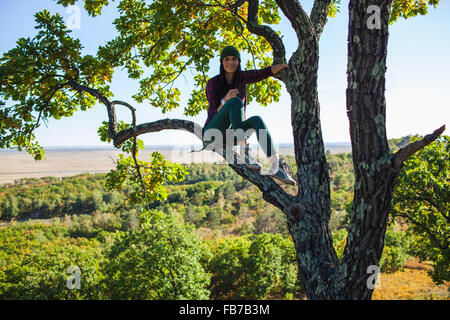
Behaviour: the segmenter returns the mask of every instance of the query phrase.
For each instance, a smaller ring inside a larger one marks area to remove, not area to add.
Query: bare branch
[[[253,51],[253,49],[250,43],[246,37],[244,35],[244,27],[239,22],[240,29],[241,27],[241,31],[240,35],[246,42],[250,51],[252,57],[254,69],[256,70],[257,69],[255,59],[255,55]]]
[[[186,62],[185,62],[181,68],[176,72],[172,72],[164,75],[164,78],[157,84],[166,84],[161,88],[163,89],[167,87],[170,84],[172,88],[174,82],[176,81],[186,68],[186,67],[195,59],[191,58]],[[175,73],[176,75],[173,79],[166,83],[166,79],[174,75]]]
[[[393,161],[393,166],[395,170],[400,170],[404,162],[412,155],[432,142],[438,138],[445,130],[445,124],[443,126],[437,129],[433,133],[426,135],[423,139],[414,142],[405,147],[400,149],[395,153]]]
[[[122,101],[116,100],[111,102],[111,105],[115,105],[117,104],[122,105],[126,107],[131,110],[132,116],[132,126],[135,127],[136,125],[136,109],[134,107],[127,103]]]
[[[114,104],[113,104],[102,94],[98,90],[90,88],[80,84],[73,79],[70,79],[68,82],[69,84],[74,90],[86,92],[97,98],[101,102],[106,106],[108,115],[109,123],[109,128],[108,133],[110,138],[114,140],[117,133],[117,122]]]

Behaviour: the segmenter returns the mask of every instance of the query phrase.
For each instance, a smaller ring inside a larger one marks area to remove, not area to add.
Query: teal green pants
[[[244,107],[241,98],[234,98],[227,101],[204,129],[203,144],[205,146],[218,139],[222,140],[223,147],[227,146],[227,140],[229,145],[237,145],[240,141],[244,141],[254,132],[256,132],[257,139],[260,145],[267,157],[271,156],[273,152],[276,153],[271,136],[266,126],[261,117],[257,116],[254,116],[244,121]],[[231,127],[232,130],[227,130]]]

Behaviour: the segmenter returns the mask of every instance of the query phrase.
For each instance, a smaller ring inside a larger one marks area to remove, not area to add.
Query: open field
[[[10,183],[22,178],[38,178],[48,176],[59,177],[76,175],[82,173],[103,173],[108,172],[115,167],[114,161],[116,160],[120,151],[112,149],[82,149],[74,151],[69,149],[65,150],[61,149],[57,150],[46,151],[45,160],[40,161],[36,161],[28,154],[24,152],[8,151],[4,151],[0,152],[0,184]],[[203,162],[221,162],[220,156],[210,151],[196,152],[192,153],[188,150],[178,149],[168,150],[158,150],[168,159],[174,162],[182,163]],[[156,150],[147,150],[139,158],[143,160],[149,160],[151,152]]]
[[[425,299],[438,300],[442,299],[446,300],[450,299],[449,282],[439,286],[433,283],[431,278],[426,272],[432,268],[429,262],[419,262],[419,259],[415,258],[406,264],[404,270],[388,274],[381,274],[379,288],[375,289],[373,295],[373,300],[421,300]]]
[[[75,148],[63,147],[46,149],[45,160],[39,161],[35,161],[30,155],[25,152],[20,152],[9,150],[0,150],[0,184],[8,183],[12,183],[16,180],[23,178],[38,178],[48,176],[59,177],[76,175],[82,173],[104,173],[108,172],[115,167],[114,162],[121,151],[110,148],[85,148],[87,147]],[[145,149],[139,159],[149,160],[151,152],[158,151],[170,161],[178,163],[198,163],[202,162],[213,163],[224,163],[224,159],[216,153],[210,151],[192,152],[190,148],[171,147],[154,148],[150,147]],[[333,144],[326,148],[332,153],[350,152],[349,146],[345,144]],[[292,146],[280,146],[279,151],[280,155],[294,155]],[[255,151],[260,157],[264,157],[262,150],[255,147]],[[193,149],[200,150],[199,145]]]

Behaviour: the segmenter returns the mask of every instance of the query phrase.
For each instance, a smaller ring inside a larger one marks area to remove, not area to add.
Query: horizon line
[[[120,149],[115,147],[112,145],[103,145],[99,144],[97,145],[51,145],[41,146],[45,149],[46,148],[94,148],[115,149]],[[202,147],[202,144],[198,143],[199,144],[154,144],[144,145],[145,148],[170,147],[188,148],[191,147]],[[327,144],[351,144],[351,141],[333,141],[329,142],[324,142],[325,146]],[[277,144],[280,146],[294,146],[294,142],[283,142]],[[257,143],[250,143],[250,145],[255,146],[260,145]]]
[[[65,150],[83,149],[88,150],[102,149],[103,150],[121,150],[118,148],[116,148],[112,145],[103,145],[100,144],[96,145],[58,145],[42,146],[44,151]],[[157,145],[155,144],[153,145],[144,145],[144,148],[149,149],[168,149],[172,148],[179,149],[195,149],[204,147],[202,144],[161,144]],[[325,148],[330,147],[336,146],[341,147],[351,147],[351,141],[341,141],[339,142],[324,142]],[[294,148],[294,143],[290,142],[276,144],[278,147],[285,148]],[[6,148],[4,149],[0,149],[0,152],[26,152],[25,150],[19,151],[16,149]],[[258,143],[249,143],[253,147],[258,148],[260,147]]]

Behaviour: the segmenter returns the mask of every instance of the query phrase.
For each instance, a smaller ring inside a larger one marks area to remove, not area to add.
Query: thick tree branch
[[[414,142],[405,147],[398,150],[395,154],[393,160],[393,168],[396,170],[400,170],[404,162],[412,155],[432,142],[438,138],[445,130],[445,124],[443,126],[437,129],[433,133],[426,135],[423,139]]]
[[[289,194],[276,183],[271,177],[267,175],[263,175],[259,172],[254,170],[248,169],[245,165],[233,164],[229,164],[230,167],[243,178],[249,181],[259,188],[262,191],[264,200],[272,204],[278,208],[286,214],[289,214],[291,206],[295,204],[295,196]],[[234,159],[234,163],[237,163],[235,157]]]
[[[273,64],[285,64],[287,60],[286,59],[286,54],[284,45],[281,38],[273,29],[268,26],[264,25],[259,25],[258,20],[259,0],[249,0],[247,27],[252,33],[263,37],[269,42],[273,50]]]
[[[230,161],[230,167],[243,178],[249,181],[259,188],[263,193],[263,198],[270,203],[277,207],[281,210],[285,210],[291,206],[294,202],[295,197],[289,194],[285,191],[271,178],[256,171],[249,169],[244,165],[239,165],[234,153],[233,157]],[[116,136],[114,140],[114,145],[117,146],[129,139],[137,136],[141,134],[160,131],[170,129],[184,130],[194,134],[202,141],[202,127],[198,124],[189,120],[173,119],[162,119],[154,122],[140,124],[135,127],[121,131]],[[219,153],[226,159],[228,155]]]
[[[289,194],[285,191],[271,178],[256,171],[249,169],[244,165],[239,165],[235,154],[233,154],[229,164],[232,169],[242,177],[257,186],[263,193],[263,198],[270,203],[277,207],[281,210],[285,210],[291,206],[294,202],[295,197]],[[145,133],[155,132],[170,129],[184,130],[194,134],[202,141],[202,127],[198,124],[189,120],[173,119],[162,119],[154,122],[140,124],[135,127],[124,130],[118,133],[114,140],[114,145],[117,146],[129,139]],[[227,157],[224,150],[223,154],[214,150],[226,159]]]
[[[331,2],[331,0],[315,0],[310,16],[317,38],[320,38],[321,35],[325,25],[327,21],[329,7]]]
[[[114,144],[117,148],[119,146],[127,140],[133,137],[136,137],[142,134],[153,132],[157,132],[170,129],[184,130],[194,134],[202,141],[202,126],[194,122],[187,120],[175,119],[171,119],[167,118],[152,122],[144,123],[137,125],[134,127],[120,131],[114,138]]]

